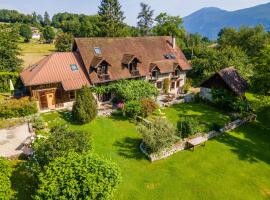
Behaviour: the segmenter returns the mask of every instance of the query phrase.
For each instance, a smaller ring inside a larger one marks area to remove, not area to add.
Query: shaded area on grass
[[[113,145],[118,148],[117,149],[119,155],[129,159],[138,159],[136,160],[144,159],[146,158],[144,154],[141,152],[139,147],[142,140],[138,138],[135,138],[127,137],[122,140],[117,140]]]

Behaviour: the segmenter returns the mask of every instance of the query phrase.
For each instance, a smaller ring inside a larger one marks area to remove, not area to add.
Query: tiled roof
[[[25,69],[20,75],[23,82],[25,86],[39,85],[43,84],[56,83],[61,82],[63,87],[66,91],[71,90],[75,90],[80,88],[84,85],[91,85],[86,71],[82,61],[79,54],[75,52],[58,52],[50,55],[46,57],[40,61],[36,64],[30,67]],[[73,64],[77,65],[78,70],[72,71],[71,66]]]
[[[162,69],[160,70],[165,72],[163,73],[171,72],[172,67],[173,63],[178,63],[182,70],[190,70],[191,66],[186,59],[184,55],[181,50],[177,46],[174,50],[171,43],[171,37],[167,36],[153,36],[149,37],[135,37],[113,38],[75,38],[75,45],[78,49],[80,53],[85,66],[88,71],[92,63],[96,56],[100,56],[104,58],[110,65],[108,71],[110,76],[110,80],[116,80],[123,79],[132,78],[132,76],[127,68],[123,64],[129,63],[135,57],[141,61],[138,64],[138,69],[141,76],[145,76],[150,74],[150,64],[163,61],[160,64]],[[91,81],[94,83],[98,83],[99,81],[94,71],[90,75]],[[164,55],[171,54],[175,55],[175,59],[165,60]],[[100,54],[96,54],[95,49],[97,47],[101,50]],[[165,66],[167,62],[171,66]]]

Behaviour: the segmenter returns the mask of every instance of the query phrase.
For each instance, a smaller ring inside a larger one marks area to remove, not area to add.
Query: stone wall
[[[170,148],[163,151],[157,154],[157,153],[148,154],[144,147],[143,143],[140,144],[140,148],[142,152],[146,155],[151,162],[163,159],[168,157],[178,152],[183,150],[188,149],[188,144],[187,146],[188,139],[183,139],[185,140],[180,141],[174,145]],[[255,114],[251,114],[243,119],[239,119],[229,123],[222,128],[221,127],[220,131],[211,131],[205,134],[203,134],[203,137],[208,140],[218,136],[222,134],[227,131],[230,131],[248,122],[252,121],[256,119],[256,115]]]

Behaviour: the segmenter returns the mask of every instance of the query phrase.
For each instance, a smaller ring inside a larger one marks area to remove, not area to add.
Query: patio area
[[[33,137],[29,130],[28,125],[29,124],[24,124],[22,125],[5,129],[0,129],[0,156],[7,157],[5,158],[10,158],[18,156],[23,153],[27,155],[31,154],[31,150],[28,146],[28,144],[30,144]]]

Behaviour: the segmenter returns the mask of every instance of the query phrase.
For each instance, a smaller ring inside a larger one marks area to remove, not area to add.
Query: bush
[[[127,102],[124,106],[123,112],[124,116],[128,117],[126,118],[131,118],[135,119],[138,116],[142,116],[142,107],[140,102],[138,101],[131,101]]]
[[[72,112],[73,118],[79,122],[79,123],[83,124],[91,122],[96,116],[97,114],[97,103],[91,91],[87,86],[83,86],[83,88],[77,92],[76,99],[76,100],[73,106]]]
[[[199,132],[200,128],[199,126],[199,122],[194,118],[190,117],[186,117],[181,120],[177,122],[177,128],[180,133],[180,134],[182,138],[186,138]]]
[[[42,130],[46,128],[46,124],[42,118],[40,117],[36,117],[32,119],[32,124],[33,128],[35,128],[37,130]]]
[[[12,171],[11,172],[11,168],[5,159],[0,157],[0,199],[5,200],[11,199],[12,194],[11,183],[10,179]]]
[[[166,148],[167,148],[173,145],[177,140],[176,131],[174,127],[171,123],[164,119],[160,118],[157,118],[149,124],[148,125],[144,124],[139,125],[138,129],[141,134],[142,134],[143,142],[146,147],[148,152],[151,153],[158,153]]]
[[[212,130],[219,132],[222,127],[220,124],[214,123],[212,125]]]
[[[39,178],[39,185],[35,199],[39,200],[44,199],[111,199],[113,194],[121,179],[120,171],[119,167],[115,164],[109,161],[101,159],[97,155],[89,154],[84,154],[70,153],[66,156],[57,158],[49,164],[44,173],[41,173],[38,178]]]
[[[151,99],[142,99],[141,101],[141,105],[143,117],[146,117],[152,114],[158,107],[158,105]]]
[[[35,101],[31,101],[29,98],[25,97],[20,99],[15,99],[0,101],[0,118],[6,118],[4,119],[11,118],[23,117],[28,116],[37,113],[37,106]]]

